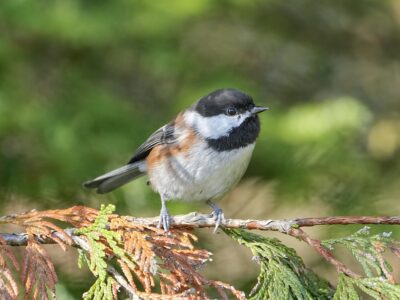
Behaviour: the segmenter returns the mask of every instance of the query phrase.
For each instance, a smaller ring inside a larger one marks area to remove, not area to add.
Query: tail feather
[[[135,163],[124,166],[109,172],[94,179],[86,182],[83,185],[84,187],[97,189],[96,191],[101,194],[109,192],[145,174],[143,167],[143,162]]]

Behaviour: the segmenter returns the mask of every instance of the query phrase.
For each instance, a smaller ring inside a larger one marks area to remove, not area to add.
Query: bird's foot
[[[160,213],[160,217],[159,221],[158,228],[161,228],[162,227],[166,233],[169,229],[171,224],[171,219],[167,208],[165,207],[167,206],[162,206]]]
[[[221,208],[212,202],[211,201],[207,201],[207,204],[212,207],[213,211],[210,215],[210,216],[214,218],[215,222],[215,226],[213,232],[214,233],[216,233],[219,227],[224,220],[225,219],[223,211]]]

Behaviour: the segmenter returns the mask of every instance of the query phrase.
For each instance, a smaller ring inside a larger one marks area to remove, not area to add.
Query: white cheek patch
[[[246,112],[239,115],[233,116],[229,116],[222,114],[215,116],[205,117],[194,111],[188,111],[184,113],[185,120],[187,124],[196,129],[202,136],[206,138],[215,139],[219,138],[223,136],[227,136],[233,128],[238,127],[252,114],[250,112]]]

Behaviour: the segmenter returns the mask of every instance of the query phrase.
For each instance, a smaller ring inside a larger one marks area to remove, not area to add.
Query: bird
[[[148,181],[155,192],[159,193],[161,200],[161,207],[158,227],[168,231],[171,224],[171,218],[166,205],[167,200],[196,201],[205,201],[213,210],[211,214],[215,221],[214,233],[224,220],[223,210],[215,203],[238,183],[244,174],[250,161],[260,129],[260,122],[258,114],[270,108],[255,105],[251,96],[237,89],[229,88],[224,88],[216,90],[201,98],[185,110],[181,112],[171,121],[157,130],[141,145],[137,149],[127,164],[91,180],[84,182],[84,187],[94,189],[100,194],[108,193],[119,187],[144,175],[148,176]]]

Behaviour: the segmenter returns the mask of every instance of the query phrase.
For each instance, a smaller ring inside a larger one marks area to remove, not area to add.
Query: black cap
[[[197,112],[203,116],[214,116],[225,113],[228,107],[235,107],[239,112],[243,112],[251,109],[255,106],[251,97],[247,94],[239,90],[230,88],[220,89],[216,90],[204,97],[199,100],[194,104],[192,108]]]

